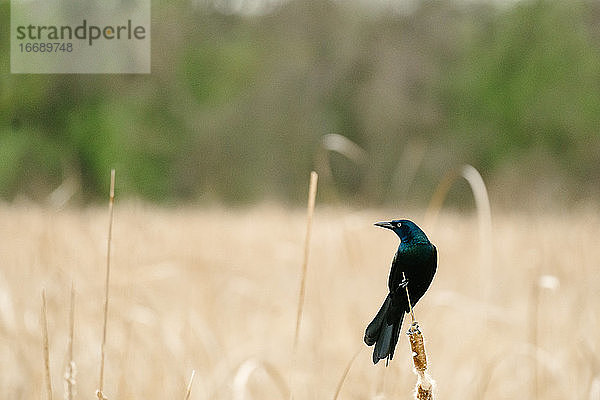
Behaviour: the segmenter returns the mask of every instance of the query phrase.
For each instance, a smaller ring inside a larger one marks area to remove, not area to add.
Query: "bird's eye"
[[[399,229],[402,225],[403,224],[399,222],[398,224],[397,222],[397,226]]]

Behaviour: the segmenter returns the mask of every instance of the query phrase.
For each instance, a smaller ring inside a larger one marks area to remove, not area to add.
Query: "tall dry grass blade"
[[[438,217],[440,211],[445,200],[449,190],[458,177],[458,173],[454,170],[451,170],[446,173],[437,187],[430,201],[425,214],[424,221],[425,221],[424,225],[429,227],[433,226]]]
[[[332,176],[332,172],[329,157],[329,152],[335,152],[344,156],[358,165],[364,164],[368,158],[367,152],[354,142],[342,135],[338,134],[327,134],[322,137],[321,144],[321,151],[317,157],[317,164],[319,172],[329,178]]]
[[[310,240],[312,223],[315,205],[317,189],[318,175],[315,171],[311,171],[310,178],[307,211],[307,225],[305,238],[304,253],[301,274],[301,280],[299,294],[296,323],[292,353],[292,365],[290,371],[290,399],[292,399],[292,391],[291,376],[294,368],[301,321],[302,321],[305,293],[307,270],[310,246]]]
[[[258,368],[258,364],[254,359],[250,359],[242,363],[238,369],[235,375],[233,382],[233,391],[232,396],[234,400],[245,400],[246,387],[249,379],[252,374]]]
[[[348,363],[345,369],[344,370],[339,382],[336,388],[336,390],[333,397],[333,400],[337,400],[338,397],[342,389],[343,385],[344,384],[348,374],[355,360],[363,349],[362,345],[359,349],[353,356]]]
[[[366,163],[367,157],[367,152],[354,142],[342,135],[338,134],[328,134],[322,137],[322,145],[325,150],[338,152],[358,164]]]
[[[76,194],[79,187],[77,179],[73,176],[66,178],[47,198],[46,202],[51,206],[57,209],[61,209],[65,207],[75,194]]]
[[[280,398],[284,398],[291,395],[289,388],[286,386],[284,378],[274,366],[264,361],[253,359],[252,358],[243,362],[237,370],[233,382],[233,391],[232,396],[233,400],[245,400],[247,391],[246,389],[250,378],[254,372],[261,370],[265,372],[275,384],[281,396]]]
[[[480,242],[480,264],[483,269],[483,298],[487,300],[489,299],[491,291],[492,249],[492,230],[491,209],[487,190],[483,179],[477,170],[472,165],[464,165],[460,173],[467,181],[470,185],[475,200],[478,218]]]
[[[185,398],[185,400],[189,400],[191,394],[191,390],[193,382],[195,375],[195,370],[192,370],[191,376],[188,384],[187,387]]]
[[[72,281],[70,296],[69,328],[69,336],[67,350],[67,364],[64,377],[65,389],[65,400],[73,400],[74,396],[75,381],[76,375],[76,366],[73,357],[74,326],[74,318],[75,296],[74,285]]]
[[[427,147],[419,141],[409,141],[406,145],[393,173],[390,180],[391,184],[386,192],[386,196],[384,200],[401,201],[408,199],[414,182],[425,158]]]
[[[305,240],[304,252],[301,276],[301,280],[298,303],[296,323],[293,348],[295,354],[298,340],[300,327],[303,314],[303,310],[305,294],[306,279],[310,245],[310,241],[312,222],[314,212],[317,187],[318,176],[316,172],[312,171],[310,176],[309,193],[307,211],[307,226]]]
[[[110,262],[113,219],[114,191],[115,183],[115,171],[113,168],[111,171],[110,191],[109,200],[109,220],[108,227],[107,250],[106,266],[105,285],[104,313],[103,330],[101,346],[101,356],[98,389],[96,394],[99,399],[105,399],[103,392],[105,356],[105,350],[107,330],[108,309],[109,297]]]
[[[484,300],[488,300],[491,292],[491,281],[490,277],[492,268],[492,231],[491,210],[488,192],[482,177],[474,167],[470,165],[463,165],[459,171],[448,171],[438,186],[428,206],[425,216],[425,226],[431,227],[436,221],[444,201],[449,190],[458,177],[462,177],[469,183],[475,202],[476,207],[480,240],[480,265],[483,271],[482,276],[483,281],[481,285]]]
[[[539,311],[542,306],[542,297],[541,295],[543,290],[556,290],[560,285],[560,280],[556,277],[552,275],[539,275],[539,264],[535,263],[533,269],[533,274],[529,300],[528,320],[529,324],[529,341],[535,350],[540,348],[538,333],[545,331],[539,328],[540,320],[539,315]],[[532,382],[531,387],[531,396],[535,399],[539,398],[540,384],[538,362],[537,358],[531,357]]]
[[[42,291],[42,307],[41,311],[42,325],[42,332],[43,348],[44,364],[46,384],[47,399],[52,400],[53,396],[52,386],[50,370],[49,349],[48,327],[47,318],[47,312],[46,291],[44,288]]]
[[[369,159],[367,152],[357,144],[341,134],[327,134],[322,137],[321,144],[316,155],[315,168],[322,177],[323,182],[329,182],[333,183],[333,171],[331,165],[330,156],[332,152],[337,153],[345,157],[357,166],[362,167],[366,165]],[[340,199],[340,195],[334,184],[331,185],[332,190],[333,200],[339,203]]]

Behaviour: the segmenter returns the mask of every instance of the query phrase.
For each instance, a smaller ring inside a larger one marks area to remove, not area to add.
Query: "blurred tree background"
[[[154,1],[152,7],[152,73],[148,75],[11,75],[9,56],[10,2],[0,0],[0,198],[9,201],[23,198],[43,201],[65,181],[75,187],[74,201],[83,204],[106,198],[110,167],[117,168],[119,194],[168,204],[209,203],[244,204],[266,200],[304,203],[309,170],[317,168],[322,174],[320,194],[325,200],[364,205],[415,205],[427,202],[445,173],[468,162],[480,170],[497,205],[551,204],[566,205],[600,200],[600,3],[596,1],[523,1],[504,4],[481,1],[391,1],[277,0]],[[354,157],[331,151],[341,139],[330,134],[342,135],[361,148]],[[460,205],[460,193],[453,200]]]

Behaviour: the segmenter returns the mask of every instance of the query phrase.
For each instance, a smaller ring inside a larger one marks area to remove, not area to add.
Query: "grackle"
[[[366,328],[364,340],[368,346],[375,345],[373,353],[373,360],[374,364],[383,359],[387,359],[386,364],[393,358],[394,352],[399,336],[404,314],[410,312],[406,292],[407,286],[411,303],[413,307],[424,294],[432,282],[437,266],[437,249],[429,240],[425,234],[416,224],[409,220],[395,220],[387,222],[379,222],[374,225],[392,230],[397,234],[401,241],[391,265],[388,283],[389,292],[383,304],[371,323]]]

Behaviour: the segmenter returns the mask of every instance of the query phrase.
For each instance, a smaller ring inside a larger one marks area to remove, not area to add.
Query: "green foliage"
[[[449,85],[449,94],[460,101],[447,110],[454,130],[464,141],[476,134],[481,135],[476,141],[474,151],[485,166],[495,168],[498,164],[535,149],[541,149],[557,159],[567,168],[578,165],[582,155],[581,141],[593,144],[588,151],[598,150],[598,128],[600,124],[600,95],[596,81],[600,75],[600,49],[593,35],[592,27],[585,24],[585,15],[589,7],[582,4],[552,4],[545,2],[535,2],[519,6],[483,27],[466,53],[456,66]],[[593,174],[596,166],[587,164],[588,174]]]
[[[188,3],[163,3],[153,6],[152,75],[0,75],[0,197],[9,200],[21,195],[42,200],[64,180],[73,176],[80,184],[80,200],[87,202],[106,195],[110,167],[118,168],[120,193],[160,201],[219,201],[242,203],[268,198],[294,201],[304,199],[309,170],[316,166],[324,134],[342,134],[366,150],[368,159],[360,167],[334,153],[330,162],[332,177],[321,182],[323,193],[336,193],[332,198],[370,204],[421,203],[429,198],[445,171],[469,162],[479,169],[497,191],[515,202],[524,196],[541,197],[545,188],[534,186],[538,182],[564,186],[567,201],[598,195],[600,140],[600,35],[597,27],[600,8],[595,2],[525,1],[503,9],[477,2],[468,7],[440,1],[423,1],[410,14],[324,0],[312,2],[292,1],[264,16],[225,15],[206,5],[194,8]],[[0,3],[0,20],[9,22],[8,3]],[[8,41],[0,41],[0,53],[8,55]],[[2,70],[9,71],[8,56],[1,58]],[[1,34],[8,38],[8,23],[2,23]]]

